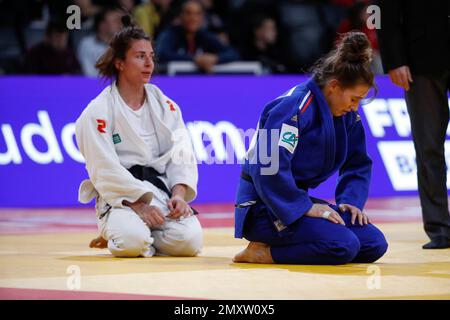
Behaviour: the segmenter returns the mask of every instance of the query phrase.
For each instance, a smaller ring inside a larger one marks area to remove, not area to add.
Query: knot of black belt
[[[172,197],[172,193],[161,179],[158,177],[163,175],[152,167],[148,167],[140,165],[135,165],[128,169],[128,170],[135,178],[140,180],[149,182],[167,194],[170,199]],[[198,214],[198,211],[192,207],[191,208],[194,214]]]

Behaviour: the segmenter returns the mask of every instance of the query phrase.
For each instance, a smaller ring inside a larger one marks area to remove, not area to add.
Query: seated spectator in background
[[[368,17],[367,8],[369,4],[369,0],[362,0],[355,3],[349,9],[347,16],[347,18],[342,21],[337,30],[338,34],[342,34],[354,30],[358,30],[366,34],[370,42],[372,49],[373,58],[371,66],[375,74],[383,74],[383,71],[376,32],[376,29],[368,29],[367,24]]]
[[[251,33],[249,41],[246,42],[247,44],[242,50],[241,54],[244,60],[255,61],[260,61],[264,69],[265,73],[282,73],[286,71],[286,68],[281,61],[283,61],[281,50],[277,44],[277,27],[273,18],[261,15],[254,18],[251,24]]]
[[[73,0],[73,4],[77,5],[80,9],[81,13],[81,19],[82,29],[85,30],[91,30],[93,26],[94,22],[94,18],[95,16],[101,9],[100,7],[94,4],[93,4],[91,0]]]
[[[153,38],[157,35],[158,31],[168,23],[166,16],[169,11],[172,0],[144,0],[140,5],[136,6],[133,13],[133,17],[136,23],[149,35]]]
[[[50,21],[47,26],[44,40],[31,48],[30,48],[25,57],[24,64],[24,69],[25,73],[38,74],[76,74],[80,72],[80,66],[74,52],[68,45],[68,29],[66,28],[65,21]]]
[[[225,29],[225,26],[223,20],[219,14],[215,11],[214,2],[213,0],[199,0],[204,9],[204,25],[205,29],[217,35],[223,43],[228,44],[230,43],[229,37]]]
[[[202,28],[204,20],[204,10],[202,6],[198,1],[188,0],[183,4],[179,18],[180,25],[170,27],[161,33],[158,39],[156,47],[157,56],[160,62],[181,61],[193,61],[198,67],[201,70],[209,73],[216,64],[234,61],[239,59],[237,52],[231,47],[224,44],[219,40],[217,36]]]
[[[117,1],[117,5],[126,13],[131,13],[134,11],[135,7],[135,0],[115,0]]]
[[[120,21],[121,17],[121,13],[115,9],[109,8],[103,10],[96,15],[94,21],[94,26],[95,34],[83,38],[80,42],[77,52],[77,56],[82,68],[83,74],[87,76],[96,77],[98,72],[95,66],[97,60],[106,50],[110,41],[114,35],[116,33],[121,29],[122,25]]]

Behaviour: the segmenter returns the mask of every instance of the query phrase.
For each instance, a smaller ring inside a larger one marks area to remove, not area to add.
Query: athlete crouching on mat
[[[243,167],[237,195],[235,214],[235,236],[251,241],[248,247],[234,257],[234,262],[300,264],[318,264],[373,263],[385,254],[388,245],[382,232],[369,222],[368,218],[362,211],[368,196],[372,162],[366,152],[364,129],[357,111],[359,103],[374,85],[374,76],[370,68],[371,50],[367,37],[361,32],[352,32],[343,36],[337,48],[317,64],[313,70],[313,77],[306,82],[298,85],[268,104],[261,114],[255,140],[252,144]],[[308,189],[316,187],[336,172],[340,171],[335,192],[337,206],[308,196]],[[269,165],[263,165],[259,158],[259,149],[267,151],[273,163],[277,151],[279,167],[275,174],[268,174]],[[272,128],[279,134],[271,145]]]
[[[96,211],[100,236],[91,241],[90,247],[107,248],[116,257],[152,256],[156,254],[174,256],[196,256],[202,248],[203,237],[201,226],[191,207],[187,203],[196,197],[198,174],[191,143],[179,107],[155,86],[148,83],[154,68],[152,43],[143,30],[131,24],[130,18],[126,16],[122,18],[124,27],[112,40],[108,49],[99,59],[96,66],[102,76],[114,79],[113,83],[101,92],[87,107],[76,122],[76,139],[81,152],[85,158],[89,179],[82,182],[79,192],[79,200],[86,204],[96,196]]]

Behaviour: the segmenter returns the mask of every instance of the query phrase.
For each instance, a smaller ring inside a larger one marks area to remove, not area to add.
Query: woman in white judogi
[[[96,211],[100,236],[91,241],[90,247],[102,248],[107,247],[115,257],[151,256],[155,254],[175,256],[195,256],[200,252],[203,240],[202,229],[193,209],[187,204],[196,197],[198,174],[191,143],[178,105],[162,93],[160,89],[148,83],[154,68],[152,47],[150,39],[143,30],[131,24],[130,18],[126,16],[121,19],[125,27],[113,38],[107,51],[99,60],[96,66],[102,76],[114,79],[113,83],[102,91],[86,108],[76,122],[76,137],[79,148],[85,159],[89,178],[80,184],[79,201],[86,204],[96,197]]]

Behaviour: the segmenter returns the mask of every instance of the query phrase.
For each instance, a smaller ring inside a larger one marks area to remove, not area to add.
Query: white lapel
[[[160,144],[161,152],[161,156],[157,158],[153,158],[148,147],[135,129],[130,124],[126,117],[124,110],[120,105],[120,96],[115,81],[112,85],[113,107],[116,118],[115,116],[116,127],[123,128],[129,136],[130,140],[129,142],[133,144],[144,154],[147,161],[152,161],[148,164],[151,166],[159,166],[163,165],[169,161],[171,156],[171,151],[174,146],[174,142],[172,138],[172,131],[169,126],[171,124],[167,124],[161,119],[166,119],[166,121],[170,121],[170,117],[165,117],[163,112],[167,112],[162,98],[152,87],[152,85],[145,86],[148,102],[144,107],[150,108],[150,115],[154,122],[155,131]]]
[[[146,86],[147,98],[149,99],[150,115],[154,121],[155,131],[157,132],[157,136],[160,143],[161,152],[162,156],[167,153],[171,150],[173,146],[172,131],[168,125],[162,120],[166,118],[163,114],[166,112],[164,103],[162,102],[160,97],[156,94],[155,90],[152,90],[151,85],[148,86]]]
[[[125,131],[119,134],[125,134],[129,137],[129,141],[124,143],[131,143],[135,145],[138,149],[140,151],[144,154],[146,159],[150,159],[151,156],[150,151],[147,147],[144,141],[126,119],[125,111],[121,108],[120,95],[116,85],[116,81],[112,85],[111,93],[113,98],[113,110],[115,117],[116,129],[122,129]]]

